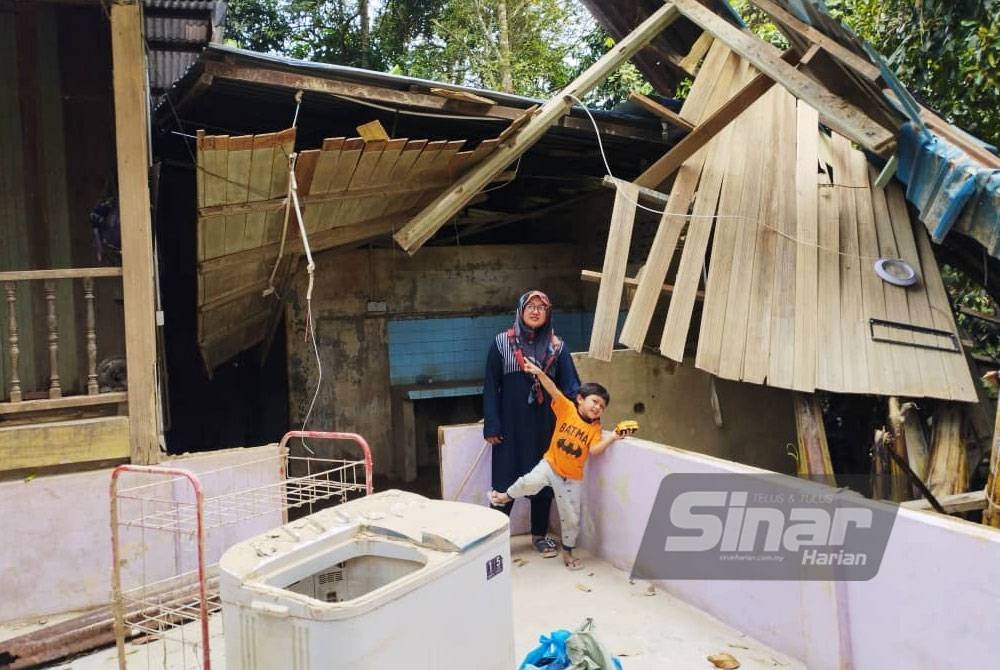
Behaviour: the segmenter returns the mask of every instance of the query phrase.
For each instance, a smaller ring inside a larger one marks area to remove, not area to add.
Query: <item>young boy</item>
[[[535,376],[551,397],[551,405],[556,417],[555,428],[549,447],[542,459],[531,471],[518,479],[505,492],[489,491],[490,504],[501,506],[516,498],[535,494],[546,486],[553,488],[561,525],[564,564],[572,571],[583,568],[582,562],[572,554],[578,535],[584,465],[589,455],[598,455],[620,436],[615,433],[603,439],[599,420],[609,401],[609,394],[601,384],[587,383],[580,386],[574,402],[565,397],[547,374],[531,361],[525,360],[523,370]]]

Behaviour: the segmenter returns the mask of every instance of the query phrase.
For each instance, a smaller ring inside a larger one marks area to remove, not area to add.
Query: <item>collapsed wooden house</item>
[[[608,380],[621,414],[641,413],[647,437],[770,469],[811,475],[833,471],[815,392],[970,402],[980,398],[940,278],[933,242],[971,240],[996,258],[996,189],[980,175],[999,166],[991,152],[915,104],[879,62],[811,2],[754,0],[786,34],[791,47],[783,54],[749,34],[722,2],[588,2],[619,43],[610,54],[549,102],[214,47],[207,48],[154,113],[153,218],[146,204],[144,108],[137,4],[114,3],[106,59],[114,46],[117,156],[117,165],[123,241],[123,340],[131,373],[127,391],[90,392],[90,369],[76,375],[77,400],[68,401],[51,355],[60,339],[49,310],[24,317],[28,303],[86,315],[93,296],[68,309],[43,289],[31,300],[8,300],[4,415],[5,467],[20,477],[56,463],[157,462],[161,437],[173,452],[265,443],[291,425],[349,428],[370,437],[378,473],[409,481],[436,465],[436,427],[477,418],[483,352],[523,289],[540,285],[555,298],[557,329],[577,351],[581,375]],[[910,409],[891,401],[890,431],[853,447],[876,450],[875,470],[890,474],[884,497],[917,497],[903,464],[925,479],[946,511],[979,509],[998,496],[949,499],[969,473],[954,404],[941,404],[938,456],[922,451],[923,426]],[[678,111],[638,97],[651,115],[593,112],[615,178],[609,190],[590,120],[575,98],[632,55],[661,93],[693,76],[692,92]],[[32,566],[38,547],[26,542],[15,555],[20,583],[47,580],[66,606],[83,609],[106,601],[106,585],[77,581],[78,565]],[[115,267],[65,274],[55,251],[44,275],[31,274],[9,259],[5,283],[118,277]],[[66,508],[105,484],[68,487],[47,476],[33,484]],[[870,270],[879,259],[902,259],[920,280],[906,288],[885,282]],[[93,439],[93,420],[65,416],[96,405],[111,407],[112,437]],[[4,487],[12,509],[33,503],[30,476]],[[94,368],[91,334],[108,330],[85,319],[77,362]],[[39,251],[21,216],[3,220],[20,245]],[[30,599],[20,584],[24,617],[46,612],[45,591]],[[977,414],[979,438],[991,432],[988,410]],[[975,183],[954,200],[956,178]],[[360,131],[377,119],[386,135]],[[158,267],[148,242],[155,229]],[[97,2],[88,17],[100,24]]]

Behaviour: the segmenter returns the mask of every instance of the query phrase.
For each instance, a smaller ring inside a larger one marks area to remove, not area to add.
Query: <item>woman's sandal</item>
[[[568,559],[564,556],[564,563],[566,568],[571,571],[577,571],[583,569],[584,566],[582,562],[579,558],[573,556],[569,556]]]
[[[540,553],[542,558],[551,558],[557,556],[559,553],[556,542],[550,538],[546,537],[534,537],[531,545]]]

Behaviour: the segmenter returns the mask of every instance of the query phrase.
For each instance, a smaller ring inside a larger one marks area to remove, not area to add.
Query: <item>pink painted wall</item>
[[[900,509],[879,574],[868,582],[673,581],[660,584],[666,590],[754,638],[804,662],[811,670],[981,667],[987,662],[992,666],[1000,652],[1000,532],[974,524],[922,512]],[[761,472],[748,466],[628,437],[589,462],[584,496],[581,546],[626,571],[631,569],[661,478],[671,472]],[[472,468],[482,444],[481,425],[442,427],[441,464],[443,497],[485,504],[489,467],[489,452]],[[514,518],[511,529],[525,531],[524,519]],[[470,471],[460,497],[457,489]]]
[[[0,558],[0,623],[103,606],[110,601],[111,563],[110,494],[111,470],[101,470],[0,483],[0,534],[4,543]],[[198,475],[208,498],[279,482],[277,445],[227,450],[175,458],[163,465],[188,469]],[[123,555],[128,562],[123,577],[124,587],[134,586],[143,573],[149,581],[195,568],[193,545],[191,541],[163,531],[126,531],[122,533]],[[223,549],[234,542],[282,523],[282,514],[273,512],[235,522],[208,534],[206,549],[209,562],[216,562]],[[190,487],[180,483],[156,486],[155,494],[171,494],[179,500],[190,500]],[[124,505],[123,514],[136,513],[135,503]],[[123,488],[135,485],[137,479],[121,480]]]

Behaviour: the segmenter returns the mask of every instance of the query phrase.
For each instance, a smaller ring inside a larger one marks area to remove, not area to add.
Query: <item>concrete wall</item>
[[[929,513],[900,509],[878,575],[868,582],[723,581],[661,581],[660,587],[762,642],[803,661],[810,670],[881,670],[885,668],[926,669],[976,667],[992,663],[1000,651],[1000,618],[994,616],[1000,605],[1000,531]],[[589,463],[583,503],[581,546],[624,570],[631,570],[661,479],[671,472],[732,473],[761,472],[755,468],[629,437]],[[442,427],[442,487],[445,498],[485,504],[490,464],[489,450],[477,461],[482,442],[480,425]],[[511,532],[526,532],[524,509],[517,502]]]
[[[96,607],[110,602],[111,566],[110,493],[111,469],[0,483],[0,535],[5,541],[0,557],[0,621],[5,622]],[[234,449],[172,459],[162,465],[187,469],[199,476],[207,499],[278,483],[281,476],[276,444],[248,449]],[[120,536],[124,563],[123,586],[127,588],[194,569],[194,545],[190,538],[173,532],[124,528]],[[237,515],[229,505],[206,503],[207,525],[217,526],[206,533],[207,562],[216,563],[223,550],[233,543],[282,523],[282,515],[270,504],[253,509],[253,501],[244,495]],[[125,473],[120,481],[122,521],[146,517],[160,510],[147,501],[154,497],[190,502],[192,489],[185,480],[156,484],[141,491],[126,491],[147,482],[169,482],[169,478],[143,479],[138,475]],[[232,522],[220,526],[220,514],[225,514]]]
[[[693,361],[678,365],[660,355],[616,350],[610,363],[589,358],[586,354],[575,354],[574,359],[582,381],[597,381],[609,389],[611,403],[601,421],[608,430],[622,419],[637,419],[640,425],[638,436],[648,441],[681,446],[690,450],[784,473],[795,474],[795,463],[787,454],[787,445],[796,443],[796,437],[791,392],[761,386],[714,379],[723,426],[717,427],[711,401],[713,377],[693,367]]]
[[[401,475],[403,465],[399,447],[394,444],[387,325],[393,319],[512,313],[518,295],[536,286],[547,292],[558,309],[572,310],[581,308],[579,266],[575,245],[547,244],[438,247],[426,247],[412,257],[392,248],[341,252],[333,251],[318,255],[312,311],[315,318],[323,381],[308,426],[312,429],[352,431],[364,435],[372,446],[376,473]],[[306,329],[305,276],[300,272],[287,316],[290,419],[293,427],[300,426],[314,394],[319,376],[312,343],[303,339]],[[489,341],[480,343],[484,363]],[[369,303],[381,311],[369,312]]]

